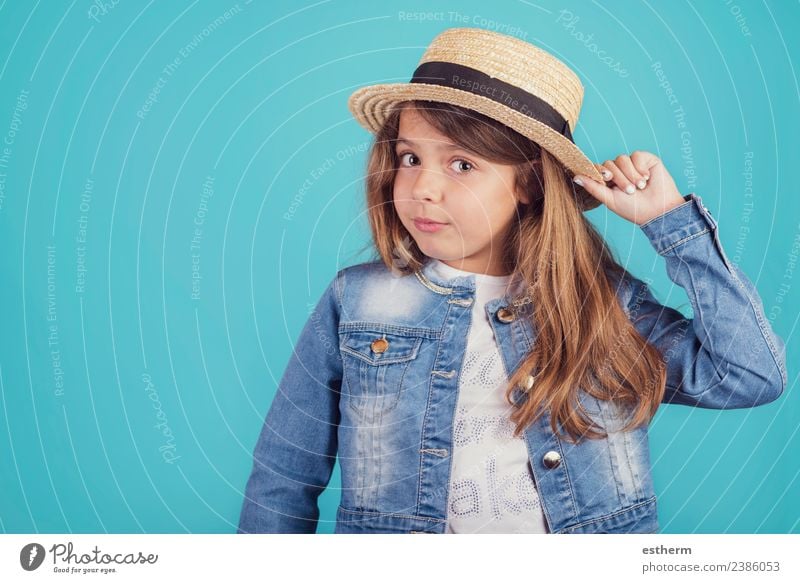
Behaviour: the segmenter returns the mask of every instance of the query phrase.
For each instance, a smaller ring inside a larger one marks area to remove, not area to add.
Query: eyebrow
[[[465,147],[459,146],[455,144],[445,143],[440,143],[438,142],[434,144],[435,148],[442,150],[461,150],[468,151]],[[418,144],[411,140],[404,138],[398,138],[395,142],[395,146],[401,143],[405,143],[414,146]]]

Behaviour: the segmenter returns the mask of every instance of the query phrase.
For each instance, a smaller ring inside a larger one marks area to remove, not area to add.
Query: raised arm
[[[300,334],[268,412],[254,451],[252,471],[247,483],[237,533],[314,533],[316,529],[319,513],[317,499],[328,484],[336,458],[342,369],[338,338],[338,325],[341,302],[340,271],[323,294]]]
[[[640,226],[657,252],[665,258],[669,278],[685,290],[694,311],[694,319],[687,319],[677,311],[659,303],[643,281],[634,278],[628,309],[635,326],[641,335],[660,350],[667,360],[666,392],[663,402],[717,409],[745,408],[770,403],[781,395],[787,383],[784,341],[774,333],[765,317],[761,300],[754,286],[743,272],[728,260],[718,238],[717,224],[695,193],[684,196],[686,202]]]

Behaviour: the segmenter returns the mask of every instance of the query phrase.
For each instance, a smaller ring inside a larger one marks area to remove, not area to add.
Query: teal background
[[[796,2],[477,2],[222,2],[105,2],[30,2],[0,1],[0,141],[0,203],[3,284],[0,288],[0,532],[233,533],[256,439],[295,339],[322,291],[339,268],[368,259],[362,180],[369,134],[352,119],[345,104],[349,93],[364,84],[407,81],[429,40],[450,26],[478,26],[510,33],[544,47],[575,68],[587,89],[575,139],[597,163],[640,148],[660,155],[683,193],[697,192],[719,222],[725,252],[755,281],[771,324],[788,345],[790,387],[779,401],[750,410],[715,411],[668,405],[660,409],[649,431],[660,522],[664,533],[800,533],[800,410],[797,399],[800,201],[794,181],[800,147],[797,70],[800,8]],[[659,300],[690,314],[686,294],[668,280],[663,263],[638,228],[601,207],[588,213],[631,271],[651,280]],[[338,466],[321,501],[320,532],[332,532],[340,485]],[[85,286],[77,290],[81,244],[76,240],[85,226]],[[678,102],[671,105],[652,65],[659,62]],[[150,111],[141,108],[164,77]],[[410,20],[404,13],[433,12],[431,18]],[[679,103],[685,113],[682,129],[674,111]],[[201,278],[193,298],[193,264]],[[194,251],[195,219],[203,216]]]

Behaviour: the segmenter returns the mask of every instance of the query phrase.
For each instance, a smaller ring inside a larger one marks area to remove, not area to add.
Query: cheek
[[[409,191],[413,183],[413,173],[407,168],[399,168],[394,171],[393,189],[397,192],[403,193]]]
[[[487,214],[492,217],[493,222],[506,222],[514,216],[518,203],[513,194],[508,188],[505,182],[499,182],[494,185],[490,199],[486,201]],[[507,180],[511,181],[512,177]]]
[[[473,192],[468,192],[459,198],[459,204],[453,205],[450,209],[453,221],[461,225],[464,232],[475,231],[480,232],[486,230],[488,226],[492,224],[494,215],[498,214],[493,202],[477,198]]]
[[[407,216],[409,211],[409,203],[408,199],[404,198],[395,194],[390,204],[392,204],[396,213],[404,220]]]
[[[393,204],[395,208],[402,207],[406,201],[402,200],[402,191],[400,186],[397,180],[395,180],[392,189],[391,204]]]
[[[454,220],[459,223],[463,234],[473,240],[485,242],[496,236],[515,220],[515,213],[516,207],[510,199],[499,196],[484,200],[478,200],[472,199],[469,205],[462,206],[456,211]]]
[[[398,173],[395,178],[392,189],[392,199],[396,204],[406,206],[408,203],[410,197],[408,193],[409,191],[407,185],[405,184],[406,180]]]
[[[508,226],[516,220],[516,213],[515,215],[516,206],[506,201],[502,202],[498,201],[496,205],[492,207],[490,216],[487,220],[491,222],[492,230],[495,236],[506,229]]]

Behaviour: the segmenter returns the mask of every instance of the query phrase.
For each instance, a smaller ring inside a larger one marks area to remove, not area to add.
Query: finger
[[[637,170],[629,156],[625,155],[619,155],[615,161],[617,165],[624,173],[630,182],[633,183],[641,190],[645,188],[647,184],[643,175]]]
[[[594,165],[601,174],[603,176],[604,180],[608,181],[611,180],[612,176],[611,172],[607,169],[601,164],[599,164],[595,163]]]
[[[610,206],[613,201],[614,197],[612,190],[604,184],[580,174],[574,176],[573,181],[577,184],[581,186],[591,195],[607,206]]]
[[[614,161],[608,160],[604,163],[604,167],[608,169],[613,175],[612,180],[619,189],[627,194],[631,195],[635,192],[636,188],[617,165]]]
[[[650,174],[649,170],[651,166],[655,165],[654,163],[658,161],[656,157],[648,152],[642,151],[635,151],[630,156],[632,163],[639,173],[643,176],[646,181],[650,179]]]

